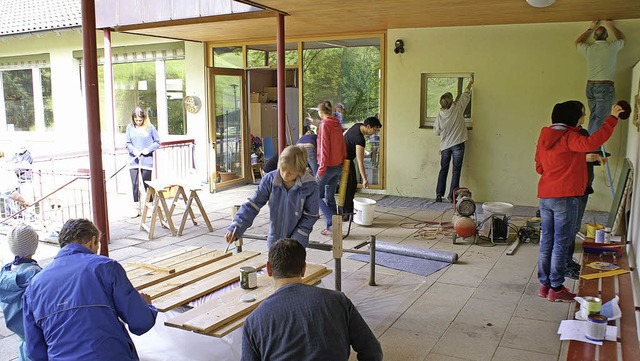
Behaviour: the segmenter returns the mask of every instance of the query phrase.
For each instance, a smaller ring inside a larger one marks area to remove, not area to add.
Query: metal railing
[[[92,210],[88,152],[79,152],[39,157],[34,160],[30,178],[21,180],[19,191],[27,200],[28,207],[19,209],[15,206],[9,208],[16,210],[11,214],[2,214],[0,224],[4,226],[19,222],[31,223],[37,230],[55,235],[65,221],[72,218],[83,218],[92,219]],[[154,178],[168,178],[172,179],[187,178],[194,167],[194,141],[191,139],[182,141],[162,142],[154,157]],[[107,181],[107,193],[131,193],[129,171],[123,171],[127,167],[128,155],[124,147],[114,153],[104,153],[105,162],[104,166],[111,169],[105,171]],[[118,190],[117,183],[118,179],[127,185],[122,192]],[[69,172],[61,169],[76,169]]]

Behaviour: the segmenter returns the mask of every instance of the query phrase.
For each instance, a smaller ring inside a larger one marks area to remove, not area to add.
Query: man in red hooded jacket
[[[585,120],[585,107],[579,100],[555,104],[552,114],[552,125],[541,129],[535,156],[536,170],[541,176],[538,186],[538,196],[540,200],[541,228],[540,246],[538,262],[538,276],[540,284],[539,296],[544,297],[553,302],[572,302],[575,296],[564,286],[565,264],[569,247],[576,229],[579,197],[584,195],[588,177],[585,153],[597,148],[609,139],[618,121],[618,115],[623,111],[619,105],[613,105],[611,113],[600,129],[590,136],[580,134],[579,127]]]

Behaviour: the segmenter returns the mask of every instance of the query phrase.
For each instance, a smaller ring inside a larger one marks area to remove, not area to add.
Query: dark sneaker
[[[572,259],[565,267],[565,269],[569,268],[570,269],[576,270],[580,273],[581,265],[573,260]]]
[[[543,298],[547,298],[550,288],[550,286],[542,284],[541,283],[539,290],[538,296]]]
[[[436,198],[436,202],[442,202],[442,197],[441,195],[437,195]]]
[[[573,302],[575,297],[576,297],[576,294],[571,293],[565,286],[562,286],[561,290],[557,291],[550,289],[547,298],[548,301],[555,302]]]
[[[566,267],[564,276],[571,279],[576,280],[578,280],[580,276],[580,271],[579,269],[571,268],[567,268]]]

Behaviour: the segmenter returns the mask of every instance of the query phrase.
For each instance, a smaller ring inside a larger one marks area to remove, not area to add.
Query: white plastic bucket
[[[490,217],[495,214],[505,215],[508,217],[512,215],[514,205],[509,203],[503,202],[486,202],[482,204],[483,214],[482,221]],[[488,236],[490,231],[491,225],[491,221],[487,220],[482,226],[481,235]]]
[[[374,216],[376,201],[371,199],[365,198],[354,198],[354,212],[355,210],[354,221],[355,223],[361,225],[368,226],[372,225]]]

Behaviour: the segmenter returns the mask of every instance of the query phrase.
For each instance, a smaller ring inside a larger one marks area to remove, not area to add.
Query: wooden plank
[[[230,333],[236,329],[242,326],[249,314],[245,314],[245,315],[223,326],[208,333],[208,335],[216,337],[223,337]],[[330,274],[331,274],[331,270],[326,269],[316,276],[304,282],[304,283],[309,285],[313,285],[318,282],[323,278]]]
[[[173,273],[175,272],[175,268],[164,267],[156,266],[151,264],[147,264],[138,262],[131,262],[130,265],[137,266],[141,268],[149,269],[150,270],[162,272],[167,273]]]
[[[253,290],[245,290],[241,288],[237,288],[222,295],[214,308],[184,323],[183,327],[203,333],[208,333],[236,319],[243,314],[248,314],[259,305],[261,301],[273,294],[274,290],[270,285],[272,284],[272,278],[265,274],[258,277],[258,287]],[[309,266],[308,264],[305,277],[312,278],[326,267],[318,265]],[[249,303],[239,301],[240,296],[249,294],[255,297],[256,301]]]
[[[204,266],[157,284],[144,289],[144,292],[154,299],[196,282],[214,274],[220,272],[249,259],[257,256],[261,253],[256,252],[246,251],[228,257],[213,263]]]
[[[155,262],[144,261],[146,260],[138,261],[147,264],[152,264],[155,266],[164,267],[168,268],[181,263],[202,255],[205,254],[210,254],[217,251],[215,249],[203,248],[199,248],[178,254]],[[127,276],[132,281],[138,277],[147,275],[152,272],[148,269],[138,267],[131,271],[127,272]]]
[[[160,297],[153,301],[153,305],[160,311],[165,312],[176,307],[187,303],[224,287],[235,282],[239,282],[239,271],[237,272],[233,269],[228,269],[223,272],[213,275],[172,292],[166,295]],[[266,264],[266,254],[246,260],[243,265],[252,266],[258,269],[264,268]]]
[[[144,259],[139,261],[148,264],[153,264],[181,254],[193,251],[202,248],[200,247],[189,246],[184,248],[173,250],[151,258]],[[134,270],[140,268],[137,266],[133,266],[128,264],[123,267],[127,273]]]
[[[271,278],[266,275],[258,276],[258,288],[253,290],[247,290],[240,288],[236,288],[213,299],[198,307],[184,313],[173,319],[166,321],[164,325],[192,330],[203,333],[209,333],[215,329],[232,322],[246,313],[256,308],[260,302],[273,293],[273,288],[269,286],[271,283]],[[326,266],[314,264],[307,264],[307,271],[303,281],[315,278],[326,270]],[[256,302],[246,303],[238,300],[243,294],[251,294],[256,298]]]
[[[602,298],[603,302],[607,302],[617,295],[619,296],[619,304],[622,311],[622,318],[609,323],[616,323],[619,328],[619,336],[617,342],[605,341],[602,346],[598,346],[577,341],[570,341],[567,354],[567,360],[591,360],[596,359],[596,353],[600,360],[635,360],[640,359],[640,344],[637,338],[637,326],[635,320],[635,307],[633,301],[633,297],[630,293],[631,289],[631,277],[629,273],[609,277],[590,279],[580,278],[578,295],[583,296],[596,295]],[[626,255],[616,258],[610,255],[600,255],[583,253],[582,270],[583,275],[597,274],[601,272],[585,265],[595,261],[601,261],[613,263],[624,269],[630,269]],[[575,304],[575,311],[579,309],[581,305]]]
[[[194,258],[188,261],[176,265],[176,272],[169,274],[163,272],[153,271],[149,274],[141,276],[131,280],[132,285],[138,290],[142,290],[147,287],[177,276],[195,269],[217,261],[230,256],[230,253],[224,253],[221,251],[216,251],[211,253],[205,254]]]

